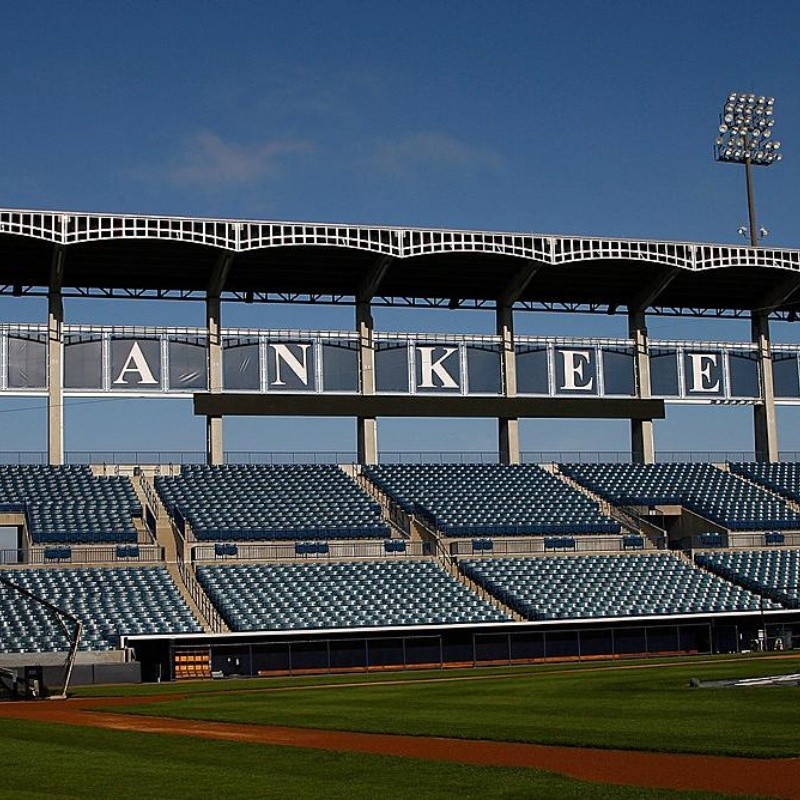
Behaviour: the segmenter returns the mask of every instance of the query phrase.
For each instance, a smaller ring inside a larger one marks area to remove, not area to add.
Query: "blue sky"
[[[14,3],[4,10],[1,36],[0,206],[333,221],[733,242],[746,218],[742,170],[713,162],[711,151],[719,110],[729,89],[775,95],[778,138],[784,143],[785,161],[755,174],[759,221],[770,230],[769,244],[797,248],[800,106],[800,5],[786,2],[771,4],[762,23],[752,4],[684,2],[271,2]],[[202,450],[204,429],[184,401],[115,401],[68,405],[66,443],[69,450],[145,449]],[[318,422],[229,420],[225,443],[231,450],[352,450],[354,443],[352,420]],[[745,450],[751,447],[750,410],[673,408],[656,433],[660,450]],[[384,420],[380,443],[384,450],[494,450],[494,423],[431,423]],[[523,423],[523,450],[621,450],[628,446],[625,423]],[[203,304],[67,301],[67,321],[202,325]],[[264,327],[350,328],[354,322],[351,308],[241,307],[228,304],[224,324]],[[379,329],[491,331],[492,313],[402,311],[377,311]],[[45,412],[36,400],[0,402],[2,450],[42,450]],[[625,318],[517,314],[519,332],[624,335]],[[747,323],[652,320],[654,335],[732,339],[747,338]],[[43,301],[0,301],[0,318],[9,321],[42,321]],[[781,410],[781,447],[800,451],[797,413]],[[792,326],[775,326],[775,339],[797,341]]]

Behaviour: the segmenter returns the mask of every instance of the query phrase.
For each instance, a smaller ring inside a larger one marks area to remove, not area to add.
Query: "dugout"
[[[462,668],[498,665],[519,665],[553,662],[696,655],[748,652],[758,649],[775,649],[778,639],[785,650],[800,642],[800,612],[776,612],[760,614],[689,615],[608,620],[554,620],[546,622],[427,626],[392,628],[251,632],[214,635],[196,634],[181,636],[132,636],[124,640],[141,664],[142,681],[167,681],[182,677],[254,677],[401,670]],[[203,667],[189,673],[180,672],[179,664],[188,656]]]

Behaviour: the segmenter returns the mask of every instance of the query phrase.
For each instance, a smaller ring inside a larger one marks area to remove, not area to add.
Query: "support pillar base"
[[[373,465],[378,463],[377,426],[377,420],[373,417],[359,417],[357,420],[357,447],[358,451],[357,455],[358,463],[364,465]]]

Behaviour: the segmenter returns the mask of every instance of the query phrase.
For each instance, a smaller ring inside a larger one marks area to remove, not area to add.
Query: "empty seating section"
[[[664,463],[660,464],[568,464],[560,466],[563,472],[617,505],[680,505],[731,530],[800,529],[800,514],[791,509],[784,500],[741,478],[707,463]]]
[[[136,543],[137,535],[132,518],[142,514],[142,509],[131,483],[126,477],[95,477],[88,466],[18,466],[0,465],[0,511],[26,514],[27,527],[35,544],[53,543],[88,544],[95,543]]]
[[[381,520],[379,507],[336,465],[241,465],[219,466],[192,465],[183,467],[179,477],[156,477],[156,487],[170,515],[188,520],[197,540],[286,540],[327,538],[386,538],[389,534],[388,526]]]
[[[729,463],[731,472],[742,475],[793,501],[800,502],[800,462],[751,462],[749,463]]]
[[[599,618],[760,610],[760,599],[742,587],[735,586],[688,563],[670,552],[653,554],[557,556],[471,560],[462,561],[460,567],[464,573],[507,605],[529,620]]]
[[[433,561],[419,560],[381,561],[202,566],[197,569],[198,579],[232,630],[239,631],[399,626],[510,621],[507,616],[472,593]]]
[[[477,464],[406,464],[371,466],[363,468],[370,479],[397,502],[405,511],[429,519],[445,536],[524,535],[562,535],[606,533],[620,533],[620,524],[601,513],[597,504],[585,495],[536,465],[513,466]]]
[[[731,581],[790,608],[800,608],[800,550],[792,549],[771,549],[769,550],[750,550],[724,551],[696,554],[695,559],[698,564]]]
[[[98,651],[118,648],[120,635],[202,632],[202,628],[194,618],[164,567],[145,567],[141,568],[37,568],[2,571],[4,577],[78,618],[84,625],[80,649]],[[54,614],[21,593],[0,583],[0,653],[64,651],[69,648],[69,640]]]

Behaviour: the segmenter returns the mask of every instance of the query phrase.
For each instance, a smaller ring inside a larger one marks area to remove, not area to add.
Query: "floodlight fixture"
[[[747,226],[743,225],[736,230],[738,234],[745,238],[751,238],[750,234],[750,230]],[[758,240],[764,239],[765,237],[769,235],[769,230],[763,226],[758,229],[757,234]]]
[[[751,245],[757,248],[760,230],[756,225],[751,165],[769,166],[782,160],[779,141],[773,140],[774,114],[774,98],[750,93],[730,92],[723,106],[714,147],[714,157],[719,162],[741,164],[745,166],[749,223],[748,231]]]

